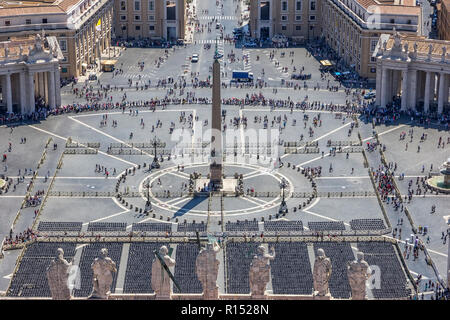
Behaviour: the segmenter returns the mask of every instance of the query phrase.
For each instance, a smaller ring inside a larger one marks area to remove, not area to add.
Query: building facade
[[[113,2],[109,0],[66,0],[46,1],[36,0],[26,4],[12,1],[3,3],[0,8],[0,41],[6,41],[12,37],[32,35],[44,29],[46,34],[57,38],[64,57],[60,63],[61,67],[61,78],[77,77],[86,74],[88,64],[94,64],[104,50],[110,47],[113,17]]]
[[[30,114],[35,112],[36,103],[53,108],[57,107],[61,105],[60,85],[60,72],[59,63],[63,56],[56,38],[52,36],[46,37],[43,35],[37,34],[36,36],[20,38],[14,38],[8,41],[0,42],[0,81],[2,96],[2,102],[0,105],[0,113],[5,114]]]
[[[341,58],[343,62],[364,78],[376,78],[376,60],[372,56],[378,42],[380,35],[384,33],[392,33],[396,30],[415,35],[418,33],[421,25],[421,8],[415,5],[415,0],[377,2],[374,0],[322,0],[322,24],[323,36],[326,42],[337,54]]]
[[[250,0],[250,28],[252,37],[259,39],[272,39],[276,34],[281,34],[292,39],[292,41],[299,42],[307,40],[313,40],[321,35],[321,0]]]
[[[115,21],[114,26],[114,33],[116,37],[129,40],[136,39],[165,39],[169,41],[175,41],[178,39],[184,39],[185,35],[186,11],[186,0],[114,0]]]
[[[438,33],[439,39],[444,40],[450,40],[450,0],[441,0],[437,23],[438,27]]]
[[[389,0],[383,1],[367,0],[256,0],[251,0],[250,17],[250,30],[254,38],[271,38],[277,34],[282,34],[294,41],[299,40],[313,40],[321,37],[336,52],[342,63],[350,67],[362,77],[375,79],[376,73],[376,60],[371,57],[380,35],[384,33],[392,33],[397,30],[415,35],[419,32],[421,24],[421,7],[415,5],[415,0]]]
[[[433,40],[420,37],[402,36],[397,33],[393,36],[386,34],[381,36],[374,55],[377,59],[376,96],[376,104],[384,108],[396,98],[401,99],[401,110],[414,110],[424,112],[436,112],[440,114],[450,111],[449,97],[450,77],[450,41]]]

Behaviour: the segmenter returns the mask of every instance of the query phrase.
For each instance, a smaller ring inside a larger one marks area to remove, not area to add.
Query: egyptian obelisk
[[[221,115],[220,74],[220,64],[218,60],[220,57],[217,50],[217,43],[214,57],[213,68],[212,104],[212,123],[211,146],[210,178],[210,186],[215,190],[220,190],[222,187],[222,161],[223,157],[222,146],[222,130]]]

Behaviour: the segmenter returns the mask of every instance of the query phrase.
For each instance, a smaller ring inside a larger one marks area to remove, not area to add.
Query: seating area
[[[206,224],[204,223],[179,223],[177,226],[177,231],[180,232],[196,232],[194,231],[202,232],[206,232]]]
[[[171,232],[172,228],[172,224],[170,223],[161,223],[155,222],[157,223],[133,223],[132,226],[132,231],[135,232]]]
[[[54,222],[40,221],[37,230],[43,232],[65,231],[72,231],[77,232],[81,231],[82,226],[82,222]]]
[[[93,231],[96,232],[109,232],[126,231],[126,228],[127,224],[125,223],[105,222],[93,222],[89,223],[87,231],[89,232]]]
[[[308,228],[312,231],[338,231],[342,230],[343,231],[345,230],[345,226],[343,222],[341,221],[318,221],[316,222],[308,222]]]
[[[253,243],[228,243],[226,246],[227,279],[226,286],[226,293],[239,293],[246,294],[250,293],[249,278],[249,274],[250,264],[257,251],[258,243],[251,242]]]
[[[235,222],[226,222],[225,227],[226,231],[259,231],[258,222],[256,221],[239,221]]]
[[[198,245],[193,243],[187,243],[185,244],[178,244],[176,250],[176,263],[174,272],[174,276],[178,283],[180,287],[181,291],[175,286],[173,288],[173,293],[202,293],[203,289],[201,283],[198,279],[196,272],[196,260],[199,252]]]
[[[67,261],[71,262],[75,253],[75,243],[46,243],[38,242],[28,246],[17,271],[13,277],[9,291],[7,292],[7,296],[16,297],[50,297],[51,295],[46,276],[46,271],[50,264],[50,263],[56,256],[58,247],[64,250],[64,256]]]
[[[354,219],[350,221],[350,226],[352,230],[381,230],[386,229],[386,228],[382,219]]]
[[[370,265],[377,265],[380,269],[381,282],[379,289],[371,289],[373,296],[378,299],[403,298],[407,297],[411,294],[411,290],[407,288],[407,279],[400,262],[395,249],[391,243],[359,242],[357,245],[359,250],[364,253],[364,258],[368,263]]]
[[[315,255],[317,255],[317,251],[320,247],[325,251],[325,255],[330,258],[332,265],[332,273],[329,282],[329,287],[332,298],[349,298],[351,294],[351,290],[347,275],[347,263],[356,260],[349,242],[348,243],[321,242],[323,243],[313,243]]]
[[[303,242],[282,242],[275,244],[275,259],[270,262],[271,266],[272,284],[274,294],[312,294],[313,288],[313,278],[310,261],[307,248],[307,244]]]
[[[279,221],[265,221],[264,224],[264,230],[267,231],[303,231],[303,225],[302,221],[289,221],[281,220]]]
[[[91,266],[94,260],[101,255],[100,250],[104,248],[108,249],[108,256],[116,263],[117,271],[114,275],[113,282],[111,288],[111,292],[114,293],[115,291],[117,277],[119,270],[119,266],[122,250],[122,243],[110,243],[107,242],[103,243],[93,243],[83,247],[80,261],[79,265],[81,276],[81,289],[74,289],[74,297],[87,297],[92,291],[92,286],[93,272]]]
[[[152,293],[154,292],[151,286],[152,266],[152,262],[155,257],[153,253],[154,250],[159,250],[160,247],[164,245],[169,246],[165,243],[131,243],[129,251],[128,261],[125,276],[123,292],[126,293]]]

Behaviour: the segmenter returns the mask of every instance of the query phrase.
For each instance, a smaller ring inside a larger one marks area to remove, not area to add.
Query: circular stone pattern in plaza
[[[127,174],[125,182],[120,182],[119,191],[129,203],[138,208],[145,208],[148,196],[153,206],[167,213],[164,218],[175,219],[187,214],[201,219],[207,217],[208,213],[212,216],[220,216],[221,199],[220,195],[209,198],[206,192],[201,195],[193,195],[188,188],[191,174],[201,174],[201,178],[206,178],[209,171],[209,164],[205,162],[184,165],[184,167],[176,165],[156,170],[149,171],[147,166],[136,170],[134,174]],[[290,177],[265,167],[253,164],[224,163],[224,178],[233,178],[236,174],[242,177],[244,195],[238,195],[233,193],[223,197],[225,204],[223,214],[230,218],[239,219],[239,215],[246,219],[252,218],[250,214],[267,212],[271,209],[279,207],[282,201],[280,185],[285,180],[285,198],[289,200],[295,189]],[[305,177],[301,175],[300,179],[305,179],[301,182],[310,186],[311,182]],[[295,177],[297,184],[300,177]],[[134,197],[127,197],[133,193]],[[214,209],[209,209],[210,205]],[[251,192],[257,190],[259,192]]]

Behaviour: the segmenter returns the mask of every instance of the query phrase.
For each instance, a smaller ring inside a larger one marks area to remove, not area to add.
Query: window
[[[67,73],[67,68],[66,67],[62,67],[61,70],[62,73]]]
[[[5,26],[10,26],[11,24],[12,23],[8,20],[6,21],[5,22]]]
[[[378,40],[371,40],[371,49],[369,50],[374,51],[378,42]]]
[[[302,2],[300,1],[296,1],[296,11],[301,11],[302,9]]]
[[[269,20],[270,18],[270,2],[268,1],[261,1],[260,8],[260,19],[263,20]]]
[[[155,20],[153,15],[149,15],[148,18],[149,21],[154,21]]]
[[[297,15],[295,19],[297,21],[301,21],[301,16],[299,15]]]
[[[154,9],[154,0],[149,0],[148,5],[148,9],[149,11],[153,11]]]
[[[121,21],[126,21],[127,20],[127,16],[125,15],[121,15],[120,18]]]
[[[121,1],[120,4],[120,10],[122,11],[126,11],[126,1]]]
[[[310,4],[310,10],[312,11],[316,10],[316,1],[311,1]]]
[[[47,18],[43,18],[42,21],[43,24],[46,24],[47,22]]]
[[[149,31],[154,31],[155,30],[155,26],[153,25],[149,25]]]
[[[134,17],[134,21],[140,21],[141,20],[141,16],[139,15],[135,15]]]
[[[134,3],[134,10],[136,11],[140,11],[140,4],[141,4],[140,0],[135,0]]]
[[[376,68],[370,68],[370,72],[372,73],[376,73]]]
[[[395,19],[390,19],[390,23],[393,24],[395,23]]]
[[[407,20],[407,24],[411,24],[411,20]]]
[[[67,51],[67,41],[65,40],[59,40],[59,45],[61,50],[63,51]]]
[[[135,26],[135,30],[138,31],[142,30],[141,29],[141,27],[139,26]]]
[[[311,15],[309,20],[311,21],[315,21],[316,20],[316,16],[315,15]]]
[[[31,19],[26,19],[26,24],[31,24]]]
[[[123,24],[121,28],[122,30],[123,31],[124,31],[128,28],[124,25]]]
[[[286,31],[287,29],[286,25],[283,25],[281,29],[281,30]]]
[[[166,14],[167,20],[176,20],[176,5],[175,1],[166,1]]]
[[[289,18],[285,15],[282,15],[281,18],[282,21],[287,21],[288,19],[286,18]]]
[[[376,62],[376,57],[371,57],[370,61],[372,62]]]
[[[282,11],[287,11],[287,1],[283,1],[282,4]]]
[[[295,29],[297,30],[295,31],[301,31],[301,26],[300,25],[296,25]]]

